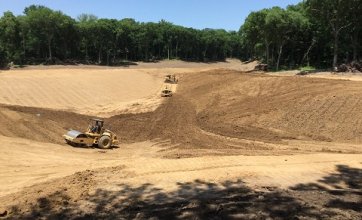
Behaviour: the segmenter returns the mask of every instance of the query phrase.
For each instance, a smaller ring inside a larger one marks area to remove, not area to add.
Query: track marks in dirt
[[[31,107],[45,108],[70,111],[85,114],[92,114],[96,115],[100,113],[103,115],[120,113],[128,106],[125,106],[128,102],[140,99],[146,99],[151,94],[156,94],[162,81],[160,77],[146,73],[141,70],[119,69],[77,69],[65,68],[63,69],[15,70],[7,71],[0,75],[0,103],[8,105],[15,105]]]
[[[42,142],[55,143],[64,143],[62,136],[67,130],[71,128],[81,130],[87,127],[89,116],[85,116],[70,112],[56,111],[47,109],[33,108],[17,106],[0,106],[0,135],[11,137],[19,137]]]
[[[362,84],[354,82],[333,80],[317,79],[313,80],[305,78],[295,77],[272,77],[243,75],[239,76],[239,80],[235,80],[233,84],[224,83],[231,89],[238,90],[239,81],[243,80],[248,82],[251,77],[250,90],[254,92],[254,87],[262,87],[265,93],[253,93],[252,97],[245,96],[229,98],[225,95],[218,98],[222,100],[227,100],[228,104],[221,102],[212,109],[206,109],[205,112],[213,112],[209,115],[217,115],[223,112],[228,112],[223,115],[221,119],[214,119],[230,127],[234,125],[256,127],[270,130],[274,129],[284,131],[287,137],[292,138],[297,138],[301,134],[315,140],[350,141],[355,130],[361,130],[362,128],[351,122],[357,118],[361,118],[362,107],[357,104],[362,96]],[[325,126],[335,122],[337,125],[337,130]],[[256,82],[259,77],[261,79],[259,83]],[[349,114],[355,111],[357,115]],[[327,128],[323,131],[321,129],[323,126]],[[280,138],[284,139],[283,135],[279,134]],[[275,87],[271,86],[273,80]],[[215,123],[210,123],[211,128]],[[222,90],[218,94],[224,94]],[[266,133],[261,130],[260,134]],[[247,89],[244,93],[248,94]]]
[[[297,148],[299,153],[304,152],[302,147],[295,147],[291,146],[287,151],[288,140],[311,141],[344,142],[358,144],[362,142],[362,107],[361,103],[362,95],[362,82],[296,77],[278,77],[261,74],[247,74],[235,71],[221,69],[194,73],[187,73],[181,76],[177,92],[172,98],[166,99],[155,111],[137,114],[124,114],[105,119],[107,127],[116,132],[120,138],[122,143],[131,143],[149,140],[169,141],[172,146],[168,150],[171,157],[187,156],[209,154],[250,154],[255,155],[264,152],[272,154],[280,154],[292,152]],[[90,117],[68,112],[35,108],[17,107],[1,107],[0,112],[0,120],[7,125],[0,129],[0,135],[20,137],[25,137],[33,140],[57,143],[62,143],[61,135],[69,128],[84,130]],[[17,116],[21,120],[5,116],[10,113]]]
[[[0,198],[0,210],[8,210],[10,218],[103,218],[124,216],[126,218],[145,216],[150,217],[180,218],[201,215],[206,218],[218,217],[223,218],[254,218],[256,213],[261,218],[273,217],[278,218],[292,218],[296,217],[304,219],[317,218],[336,219],[360,219],[361,215],[360,210],[361,166],[357,155],[335,155],[326,154],[322,155],[304,155],[273,157],[215,157],[191,158],[178,160],[150,159],[149,166],[133,161],[133,166],[127,167],[123,166],[107,168],[90,171],[79,172],[67,177],[39,184],[20,192]],[[345,161],[347,156],[348,162],[344,165],[338,164]]]
[[[240,72],[221,69],[191,74],[185,74],[180,82],[177,94],[162,105],[155,112],[139,115],[127,115],[115,116],[109,120],[121,135],[129,140],[133,137],[143,139],[152,139],[159,138],[171,141],[175,145],[170,151],[190,149],[198,149],[207,152],[220,150],[231,154],[236,151],[246,153],[249,148],[256,152],[261,151],[272,151],[276,149],[273,144],[287,145],[286,140],[344,142],[357,144],[362,142],[358,135],[362,130],[362,126],[358,118],[362,118],[362,106],[358,104],[362,97],[362,84],[358,82],[297,77],[277,77],[260,74],[247,74]],[[268,149],[264,147],[269,144]]]

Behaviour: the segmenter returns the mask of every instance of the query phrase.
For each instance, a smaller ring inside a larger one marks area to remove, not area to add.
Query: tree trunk
[[[338,64],[338,39],[339,34],[338,31],[335,31],[334,34],[334,51],[333,66],[335,68],[337,68]]]
[[[85,59],[86,63],[90,62],[88,60],[89,56],[88,58],[88,47],[87,43],[85,47],[85,51],[86,55],[85,53]]]
[[[305,54],[304,55],[302,60],[301,63],[302,65],[304,62],[306,58],[307,60],[307,64],[309,67],[310,63],[309,56],[310,52],[314,45],[315,45],[316,41],[317,40],[313,39],[311,44],[308,48]]]
[[[149,53],[148,55],[149,50],[150,49],[146,48],[145,53],[145,60],[148,61],[149,61]]]
[[[101,49],[100,47],[98,54],[98,64],[101,64]]]
[[[276,70],[279,71],[279,68],[281,56],[283,48],[283,46],[282,44],[279,48],[278,57],[277,59]]]
[[[25,59],[26,55],[26,47],[25,36],[23,36],[23,56]]]
[[[168,45],[167,50],[167,55],[169,61],[170,59],[170,47]]]
[[[265,41],[266,45],[266,63],[269,64],[269,44],[266,42]]]
[[[126,57],[126,61],[128,61],[128,50],[126,46],[125,48],[125,52],[126,56],[124,57]]]
[[[358,59],[358,54],[359,42],[358,44],[359,37],[358,39],[359,34],[358,31],[354,31],[356,32],[354,33],[352,38],[353,54],[353,61],[357,61]]]
[[[175,52],[176,50],[175,54],[177,59],[178,57],[178,42],[177,40],[176,46],[175,50],[176,48]]]
[[[48,48],[49,56],[49,60],[52,60],[52,56],[51,43],[51,39],[48,39]]]

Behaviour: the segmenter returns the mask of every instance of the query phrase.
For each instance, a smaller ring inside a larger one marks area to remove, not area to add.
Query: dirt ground
[[[10,105],[15,105],[53,109],[75,112],[87,115],[92,115],[106,117],[123,113],[136,113],[152,111],[156,109],[162,101],[159,94],[163,87],[162,79],[167,74],[191,72],[217,68],[229,67],[235,69],[248,68],[248,66],[241,67],[240,63],[234,60],[229,60],[228,62],[214,63],[209,64],[201,63],[190,63],[178,61],[166,61],[159,63],[139,63],[130,67],[116,68],[109,67],[101,68],[98,66],[31,66],[26,68],[0,72],[0,103]]]
[[[362,83],[356,75],[351,81],[344,76],[329,77],[325,74],[303,77],[288,73],[276,75],[250,71],[256,63],[242,64],[235,60],[219,63],[188,63],[177,61],[154,63],[145,63],[119,68],[105,68],[89,66],[39,66],[0,72],[0,155],[0,217],[12,219],[160,219],[362,219]],[[121,141],[119,148],[104,150],[93,148],[74,148],[65,144],[61,136],[69,129],[85,130],[88,118],[103,117],[108,127],[117,133]],[[160,98],[160,92],[163,86],[163,76],[168,73],[177,74],[179,81],[176,92],[172,98]]]

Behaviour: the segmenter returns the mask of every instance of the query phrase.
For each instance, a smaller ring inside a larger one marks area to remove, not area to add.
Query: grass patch
[[[298,69],[301,71],[314,71],[317,69],[315,67],[311,66],[305,66]]]

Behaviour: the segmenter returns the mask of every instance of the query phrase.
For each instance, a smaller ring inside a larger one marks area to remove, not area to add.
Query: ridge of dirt
[[[205,151],[207,153],[227,155],[242,154],[248,155],[263,154],[284,154],[320,151],[312,148],[304,149],[289,144],[293,141],[316,141],[325,142],[327,146],[322,150],[334,151],[334,147],[328,148],[328,142],[348,143],[354,145],[362,144],[362,97],[361,82],[298,77],[279,77],[266,75],[258,73],[251,74],[225,69],[219,69],[199,72],[191,74],[187,73],[181,75],[177,93],[171,98],[167,99],[153,112],[134,114],[122,114],[105,119],[107,128],[117,133],[122,143],[131,143],[149,140],[171,141],[172,147],[167,149],[172,157],[191,156],[193,152],[187,153],[190,149]],[[61,136],[70,128],[82,131],[87,127],[88,119],[93,117],[64,111],[17,106],[0,106],[0,121],[7,126],[0,127],[0,135],[27,138],[41,142],[63,143]],[[350,153],[362,151],[360,147],[356,146],[346,151]]]
[[[256,150],[270,150],[266,143],[277,144],[286,144],[289,140],[335,142],[342,142],[354,144],[360,144],[362,135],[362,96],[361,83],[356,82],[295,77],[276,77],[260,74],[248,74],[227,70],[215,70],[189,75],[184,75],[178,88],[178,93],[153,112],[135,115],[123,115],[111,117],[108,121],[121,136],[128,140],[134,139],[139,141],[158,138],[169,140],[174,144],[179,144],[177,148],[200,148],[204,149],[235,148],[241,151],[248,149]],[[233,139],[237,139],[236,143]]]
[[[62,136],[69,129],[83,130],[87,127],[88,119],[93,118],[90,116],[86,116],[75,113],[63,111],[58,111],[50,109],[18,106],[10,106],[0,105],[0,124],[2,125],[0,128],[0,135],[11,137],[17,137],[24,138],[41,142],[55,143],[57,144],[64,143]]]

